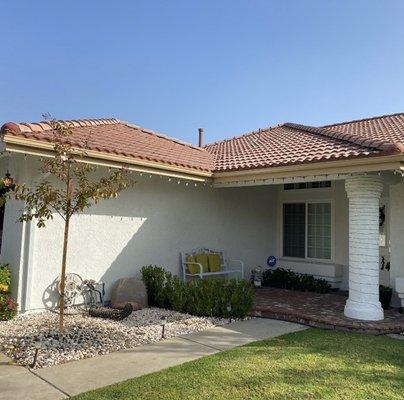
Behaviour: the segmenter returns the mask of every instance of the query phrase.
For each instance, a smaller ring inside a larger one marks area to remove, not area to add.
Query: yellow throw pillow
[[[208,253],[209,271],[212,272],[216,272],[220,271],[221,266],[220,263],[220,254],[216,253],[210,253],[209,255]]]
[[[196,274],[200,271],[198,266],[194,264],[186,264],[188,272],[191,274]],[[194,257],[192,256],[187,256],[186,258],[186,262],[196,262]]]
[[[203,272],[209,272],[209,270],[208,255],[206,254],[203,253],[195,255],[195,260],[196,262],[201,264],[203,268]]]

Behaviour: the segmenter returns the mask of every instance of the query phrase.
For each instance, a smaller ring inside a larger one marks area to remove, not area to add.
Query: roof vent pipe
[[[203,136],[204,132],[203,128],[198,128],[199,137],[198,146],[201,147],[203,146]]]

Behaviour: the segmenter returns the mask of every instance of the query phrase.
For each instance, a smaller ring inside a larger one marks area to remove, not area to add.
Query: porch
[[[394,292],[395,278],[403,275],[403,250],[401,242],[404,233],[400,225],[404,212],[403,201],[404,193],[401,174],[393,171],[375,171],[360,173],[339,173],[332,175],[321,175],[295,176],[287,178],[270,178],[251,181],[241,181],[239,177],[234,177],[232,182],[215,183],[217,187],[266,186],[275,199],[272,205],[273,220],[271,249],[278,261],[276,266],[316,277],[328,281],[333,288],[350,292],[348,298],[338,297],[333,301],[333,296],[321,298],[331,300],[330,311],[333,317],[338,317],[341,307],[341,321],[330,324],[343,326],[349,319],[365,321],[382,321],[385,315],[379,301],[379,284],[393,287],[392,305],[399,307],[398,295]],[[308,307],[312,299],[316,304],[316,296],[307,298]],[[320,310],[316,309],[312,319]],[[328,308],[322,308],[325,314]],[[386,313],[387,322],[390,314]],[[356,324],[347,326],[360,327]]]
[[[380,335],[378,334],[404,333],[404,315],[399,313],[396,309],[384,310],[384,319],[380,321],[366,321],[348,318],[344,314],[344,309],[347,299],[346,295],[333,293],[321,294],[306,292],[288,290],[268,287],[255,290],[253,309],[251,313],[252,316],[276,319],[304,324],[309,326],[343,331],[357,332]]]

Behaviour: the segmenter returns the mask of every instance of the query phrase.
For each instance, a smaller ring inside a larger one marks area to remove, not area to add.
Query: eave
[[[78,161],[106,167],[116,168],[120,168],[124,167],[128,170],[143,173],[155,174],[174,178],[183,179],[199,182],[211,182],[212,172],[183,167],[180,166],[143,160],[125,156],[91,150],[85,150],[86,156]],[[49,142],[34,140],[12,135],[6,134],[2,138],[4,146],[2,150],[7,152],[25,154],[42,157],[53,157],[53,144]],[[83,152],[83,149],[76,149],[78,154]]]
[[[303,181],[331,179],[345,179],[346,176],[358,173],[367,173],[389,171],[404,171],[404,154],[393,154],[395,155],[361,157],[342,160],[289,165],[285,166],[235,171],[215,172],[213,175],[213,181],[214,187],[231,187],[274,184]]]

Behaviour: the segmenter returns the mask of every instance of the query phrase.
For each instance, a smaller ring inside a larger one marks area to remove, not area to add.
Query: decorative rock
[[[112,352],[162,340],[162,321],[165,321],[165,330],[164,339],[187,334],[211,328],[217,325],[223,325],[229,323],[229,319],[198,317],[169,310],[154,308],[146,308],[134,312],[122,321],[115,321],[89,317],[84,309],[79,313],[65,316],[65,329],[62,335],[57,331],[59,314],[48,312],[18,316],[13,320],[0,322],[0,351],[12,358],[20,365],[32,365],[35,352],[39,342],[42,347],[38,352],[35,369],[59,364],[74,360],[78,360]]]
[[[121,309],[128,303],[132,304],[133,310],[139,310],[147,306],[147,293],[146,288],[144,284],[141,280],[134,278],[122,278],[116,281],[112,289],[111,298],[111,307]]]

